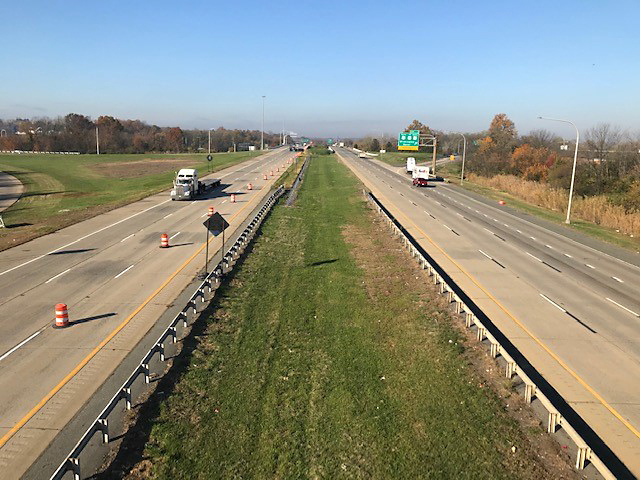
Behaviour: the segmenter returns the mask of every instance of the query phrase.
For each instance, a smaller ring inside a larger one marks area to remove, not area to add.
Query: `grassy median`
[[[120,205],[126,204],[171,187],[172,179],[179,168],[198,168],[201,174],[206,174],[208,168],[219,170],[260,154],[260,152],[240,152],[236,153],[211,154],[214,160],[207,166],[206,154],[114,154],[94,155],[10,154],[0,155],[0,170],[15,175],[27,188],[21,199],[1,215],[8,228],[0,230],[0,250],[43,234],[49,233],[58,229]]]
[[[154,417],[146,420],[149,439],[140,458],[129,462],[129,477],[165,478],[547,478],[551,474],[538,462],[518,424],[507,415],[500,398],[470,366],[469,355],[440,300],[428,287],[428,281],[368,209],[355,179],[334,155],[313,157],[296,206],[275,208],[253,250],[230,283],[218,292],[218,302],[194,348],[184,360],[188,365],[159,403]]]

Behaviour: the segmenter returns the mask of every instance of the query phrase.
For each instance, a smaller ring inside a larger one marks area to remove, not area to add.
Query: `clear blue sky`
[[[506,112],[522,134],[533,128],[546,128],[571,137],[571,129],[535,119],[539,114],[574,120],[582,130],[605,121],[637,133],[640,128],[640,0],[485,1],[459,0],[419,2],[357,1],[216,2],[212,1],[30,1],[10,2],[2,8],[3,44],[0,55],[0,118],[63,115],[70,112],[140,119],[164,126],[261,128],[261,95],[266,95],[266,129],[276,131],[285,128],[302,134],[324,136],[355,136],[385,132],[394,135],[415,117],[439,130],[476,131],[486,129],[495,113]]]

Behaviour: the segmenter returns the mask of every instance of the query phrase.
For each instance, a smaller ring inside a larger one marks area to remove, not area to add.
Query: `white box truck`
[[[415,166],[412,173],[413,185],[416,186],[428,186],[428,179],[430,175],[430,167],[424,166]]]
[[[417,160],[413,157],[408,157],[407,159],[406,168],[406,172],[408,173],[412,173],[415,167],[416,161]]]

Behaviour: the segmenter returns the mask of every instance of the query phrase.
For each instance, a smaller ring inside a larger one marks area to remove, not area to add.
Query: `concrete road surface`
[[[20,197],[24,190],[24,185],[15,177],[5,172],[0,171],[0,213],[1,213],[16,202]]]
[[[190,201],[171,201],[168,191],[150,197],[0,253],[0,440],[0,479],[19,478],[56,435],[84,404],[126,355],[133,348],[204,265],[205,219],[209,206],[213,206],[230,224],[229,235],[266,195],[285,164],[295,154],[283,149],[279,149],[211,175],[222,179],[221,186],[208,194],[209,198]],[[67,303],[72,325],[64,330],[53,329],[54,307],[56,303]],[[171,248],[159,249],[161,233],[169,234]],[[221,247],[221,239],[217,237],[210,244],[210,255]],[[235,203],[230,202],[232,192],[236,197]],[[253,183],[253,190],[248,190],[247,183]]]
[[[397,173],[397,169],[372,159],[361,159],[347,150],[338,148],[338,153],[352,170],[485,312],[619,457],[635,475],[640,477],[640,272],[638,255],[626,253],[627,260],[611,255],[611,249],[592,240],[583,243],[544,226],[530,217],[512,212],[492,201],[482,200],[458,187],[435,181],[430,188],[413,188],[409,175]]]

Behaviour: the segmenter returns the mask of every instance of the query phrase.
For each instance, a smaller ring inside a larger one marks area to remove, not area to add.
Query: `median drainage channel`
[[[475,339],[488,349],[490,355],[504,370],[504,375],[516,390],[523,395],[525,402],[531,406],[537,414],[544,417],[547,433],[556,434],[557,439],[563,443],[569,440],[573,445],[575,468],[588,478],[618,479],[635,477],[605,443],[562,397],[527,360],[524,356],[494,324],[480,308],[464,292],[442,268],[387,209],[373,193],[363,190],[364,195],[409,253],[427,273],[438,293],[444,296],[448,305],[454,308],[455,314],[463,318],[466,329],[475,332]],[[596,469],[589,472],[584,469],[590,465]]]
[[[204,278],[186,304],[164,330],[137,365],[134,370],[116,392],[51,476],[51,480],[71,478],[77,480],[94,476],[96,471],[102,469],[105,456],[109,456],[112,443],[121,440],[127,433],[128,427],[135,421],[130,412],[139,407],[150,397],[159,381],[171,367],[174,360],[188,344],[190,338],[198,328],[198,320],[214,298],[218,288],[233,277],[235,267],[249,252],[252,241],[259,232],[262,224],[274,206],[286,190],[282,185],[268,196],[240,234],[213,269]]]

